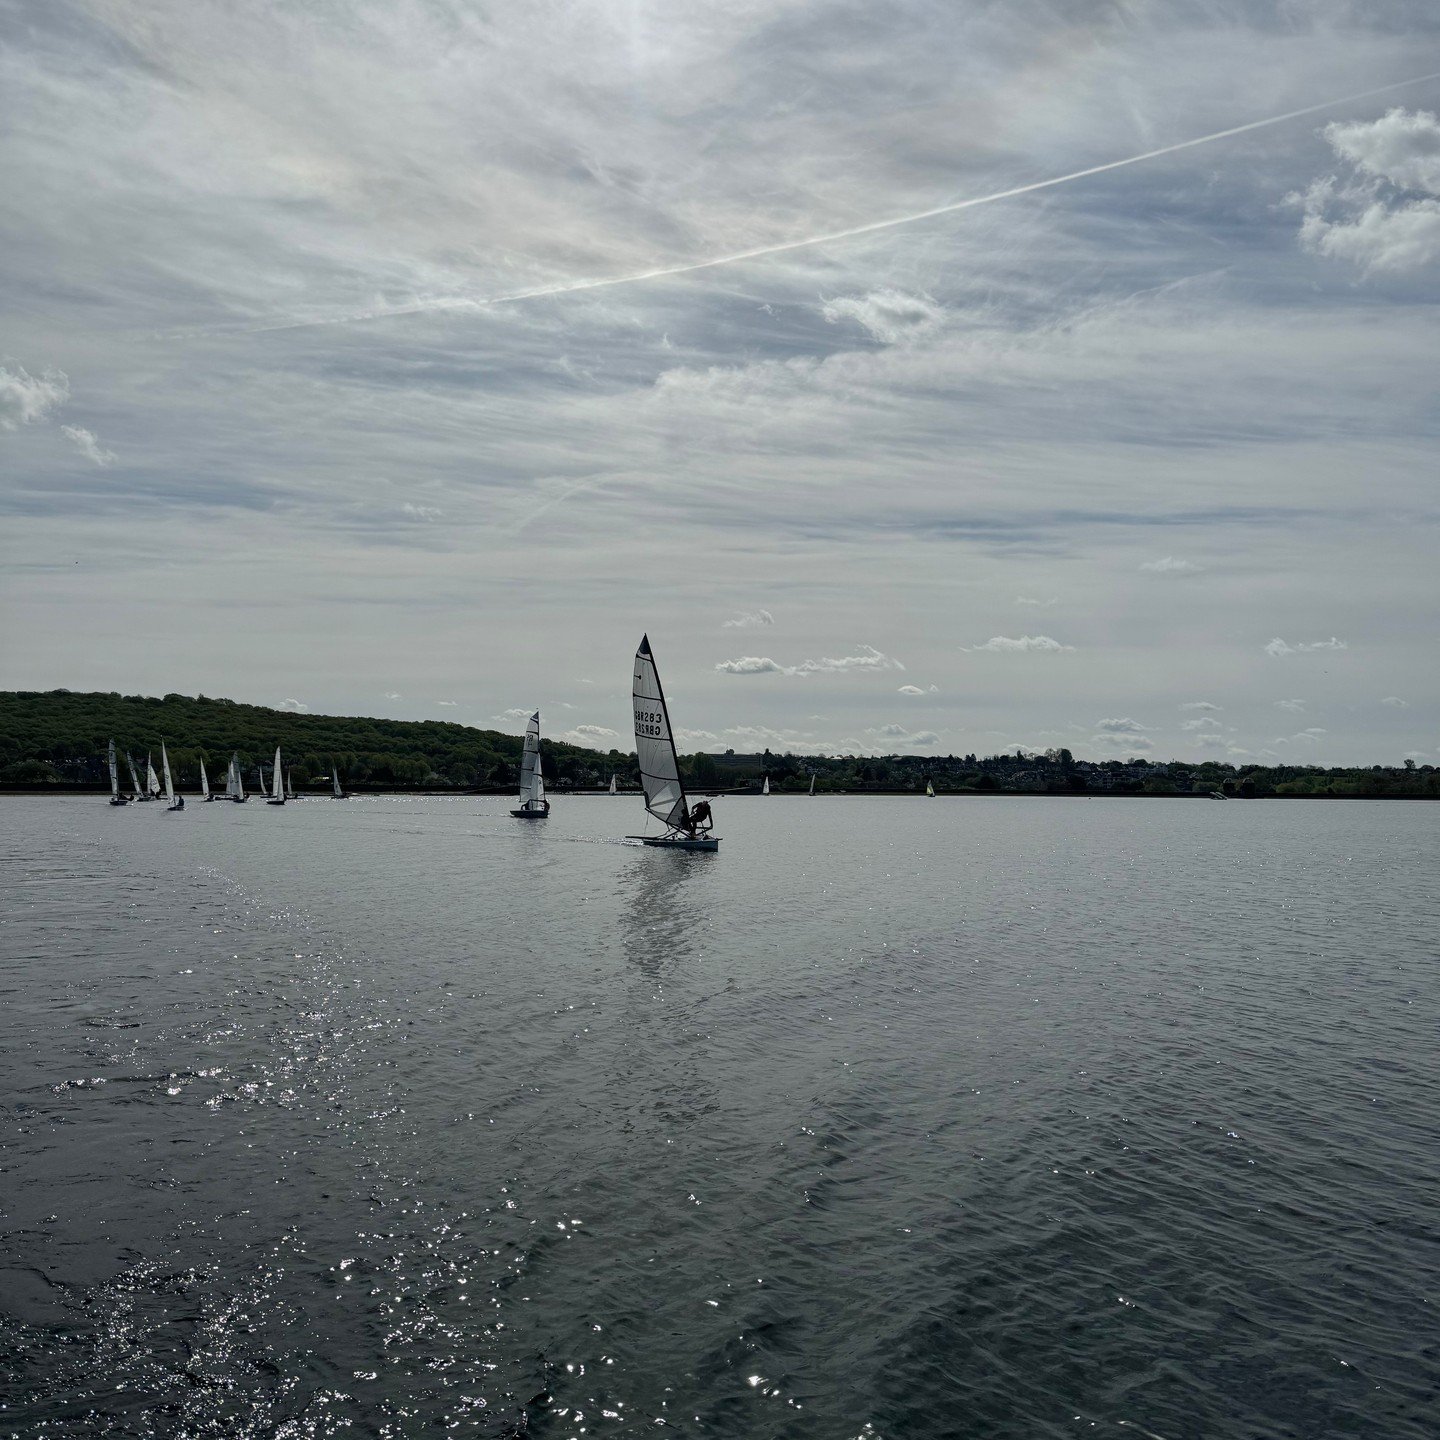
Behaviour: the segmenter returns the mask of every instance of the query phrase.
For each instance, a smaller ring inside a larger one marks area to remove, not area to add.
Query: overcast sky
[[[685,748],[944,753],[1067,745],[1079,755],[1367,762],[1440,759],[1438,292],[1440,262],[1440,79],[1352,98],[1440,68],[1440,10],[1429,0],[1049,0],[478,3],[463,1],[10,0],[0,11],[0,653],[3,687],[203,693],[271,705],[520,728],[537,705],[550,733],[628,750],[630,657],[648,629]],[[1337,99],[1325,110],[1028,193],[908,221],[914,216]],[[861,234],[754,254],[895,219]]]

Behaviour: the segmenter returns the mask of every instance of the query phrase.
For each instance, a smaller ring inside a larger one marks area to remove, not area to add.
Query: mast
[[[118,799],[119,792],[118,787],[118,778],[115,743],[112,737],[109,742],[107,755],[108,767],[112,799]]]
[[[173,804],[175,798],[175,794],[171,770],[165,745],[162,740],[162,766],[164,778],[164,791],[167,801]]]
[[[645,635],[636,653],[632,689],[637,756],[647,811],[672,829],[683,828],[689,820],[689,809],[679,768],[665,697],[648,639]]]

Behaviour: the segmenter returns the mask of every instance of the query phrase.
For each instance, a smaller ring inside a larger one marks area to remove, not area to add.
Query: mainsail
[[[812,772],[809,789],[809,795],[813,796],[815,792],[816,775]]]
[[[133,759],[127,751],[125,757],[130,777],[132,790],[133,795],[139,798],[142,792]]]
[[[632,692],[636,748],[646,809],[670,828],[683,828],[688,821],[689,811],[681,778],[666,704],[647,636],[642,639],[635,657]]]
[[[343,794],[339,778],[338,769],[332,763],[332,775],[333,793],[336,798],[340,798]]]
[[[545,797],[543,774],[540,755],[540,718],[538,710],[530,719],[525,733],[521,768],[519,800],[523,808],[538,809],[543,807]]]
[[[117,764],[115,744],[113,738],[109,740],[107,759],[112,798],[118,798],[119,793]]]
[[[761,794],[768,796],[770,793],[770,783],[768,775],[764,779]]]
[[[271,787],[269,797],[269,802],[283,804],[286,798],[284,774],[282,764],[281,749],[277,744],[271,775]]]
[[[612,775],[609,787],[609,794],[614,795],[618,794],[617,785],[617,778],[613,773]]]
[[[208,800],[210,797],[210,790],[205,766],[203,758],[199,761],[200,773],[200,786],[202,797]]]
[[[152,762],[151,755],[147,752],[146,769],[147,767],[146,790],[151,797],[159,796],[160,791],[160,784]]]
[[[164,742],[162,740],[162,766],[164,781],[164,792],[167,800],[173,804],[175,797],[175,793],[168,756]]]

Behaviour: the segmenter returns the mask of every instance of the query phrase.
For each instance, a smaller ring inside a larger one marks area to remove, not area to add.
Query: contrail
[[[935,207],[840,230],[762,246],[705,259],[590,280],[567,281],[478,299],[464,298],[428,301],[402,307],[364,311],[328,319],[297,321],[255,328],[261,330],[286,330],[446,311],[478,310],[528,300],[635,284],[728,266],[874,234],[1055,187],[1272,126],[1440,78],[1440,71],[1333,99],[1063,174]]]

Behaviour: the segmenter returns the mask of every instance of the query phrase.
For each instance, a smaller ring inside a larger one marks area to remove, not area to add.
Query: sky
[[[1271,763],[1440,763],[1440,406],[1440,10],[1429,0],[767,0],[495,4],[456,0],[5,0],[0,33],[0,687],[217,695],[311,712],[441,719],[517,731],[537,706],[551,736],[629,750],[631,656],[648,631],[684,749],[938,755],[1068,746],[1077,756]],[[1176,150],[1168,147],[1299,110],[1311,112]]]

